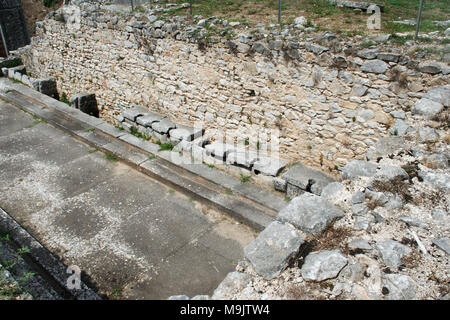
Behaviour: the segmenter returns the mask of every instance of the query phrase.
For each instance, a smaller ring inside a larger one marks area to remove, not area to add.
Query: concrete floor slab
[[[31,115],[27,114],[20,110],[10,105],[4,103],[0,103],[0,136],[10,135],[10,134],[15,132],[21,130],[27,126],[31,125],[35,120]]]
[[[20,112],[2,112],[11,131],[0,137],[0,206],[19,222],[35,237],[67,265],[78,265],[83,272],[82,280],[93,286],[99,293],[114,297],[113,292],[122,292],[121,298],[147,298],[164,299],[175,294],[210,294],[243,255],[243,247],[255,237],[248,228],[237,224],[220,213],[211,214],[211,210],[201,204],[120,162],[108,160],[103,153],[76,140],[59,129],[45,123],[39,123],[29,128],[31,119],[23,112],[24,117],[30,121],[21,121]],[[107,144],[125,158],[138,162],[149,158],[117,142]],[[0,102],[0,111],[13,107]]]
[[[130,299],[164,299],[171,295],[177,295],[184,294],[191,297],[201,294],[212,294],[218,283],[224,278],[223,274],[235,270],[227,267],[230,263],[230,261],[208,248],[196,242],[188,244],[180,250],[157,266],[155,270],[149,274],[148,279],[142,282],[137,283],[124,291],[123,295]]]

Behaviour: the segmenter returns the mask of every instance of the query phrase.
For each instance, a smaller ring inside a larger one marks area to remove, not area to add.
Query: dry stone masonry
[[[396,52],[375,48],[356,50],[352,41],[346,41],[331,33],[313,34],[310,29],[289,27],[281,31],[269,26],[251,30],[244,26],[214,18],[198,19],[194,25],[182,17],[160,17],[161,11],[155,10],[144,13],[123,14],[115,12],[114,6],[82,2],[80,6],[80,29],[70,28],[62,11],[49,14],[45,21],[38,24],[37,36],[30,45],[19,52],[33,76],[56,79],[59,90],[71,96],[80,92],[95,92],[101,117],[116,124],[116,117],[132,104],[140,105],[149,111],[164,115],[168,120],[190,127],[197,121],[202,121],[206,130],[222,129],[239,144],[249,143],[249,147],[256,151],[258,146],[269,142],[266,136],[268,130],[278,130],[280,154],[286,162],[298,161],[325,171],[341,168],[349,161],[355,159],[365,160],[366,151],[384,137],[391,135],[391,128],[404,111],[414,106],[424,88],[437,79],[444,79],[449,70],[444,64],[425,62],[421,71],[415,69],[416,63],[400,51]],[[403,73],[408,77],[408,86],[403,88],[392,78],[393,71]],[[234,37],[211,36],[211,28],[226,28]],[[305,24],[304,17],[295,26]]]

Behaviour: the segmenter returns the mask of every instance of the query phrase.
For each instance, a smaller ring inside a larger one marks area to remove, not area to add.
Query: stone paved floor
[[[242,257],[243,247],[253,239],[254,235],[249,229],[208,208],[119,162],[106,159],[104,154],[76,140],[63,132],[0,100],[0,206],[20,223],[47,248],[62,259],[65,264],[79,266],[85,275],[84,280],[98,289],[99,293],[113,293],[112,297],[135,299],[165,299],[171,295],[182,294],[211,294],[213,290]]]

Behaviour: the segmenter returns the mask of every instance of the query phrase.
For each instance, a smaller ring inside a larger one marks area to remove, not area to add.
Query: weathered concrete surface
[[[184,294],[191,296],[198,294],[210,294],[243,256],[243,249],[254,237],[252,232],[240,225],[150,178],[119,162],[106,159],[102,153],[75,140],[61,131],[29,115],[0,100],[0,206],[17,220],[35,237],[68,265],[78,265],[87,275],[90,282],[101,293],[121,292],[123,298],[140,299],[165,299],[171,295]]]

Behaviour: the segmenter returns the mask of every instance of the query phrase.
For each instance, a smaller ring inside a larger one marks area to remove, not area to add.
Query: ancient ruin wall
[[[26,45],[30,43],[30,41],[22,6],[21,0],[0,0],[0,25],[4,35],[7,47],[9,51],[17,49]],[[0,37],[0,43],[2,40]]]
[[[49,17],[37,26],[38,36],[32,39],[32,44],[21,51],[27,67],[36,77],[56,77],[59,90],[69,96],[84,91],[96,93],[102,117],[113,123],[117,114],[132,103],[144,106],[153,111],[164,114],[176,122],[192,126],[195,121],[202,120],[207,128],[226,129],[242,141],[249,137],[252,148],[256,148],[258,138],[252,139],[257,133],[270,129],[280,130],[280,156],[289,161],[298,161],[326,170],[343,165],[350,159],[364,159],[367,148],[383,136],[389,135],[389,128],[394,121],[389,113],[415,103],[405,95],[399,97],[387,89],[390,83],[386,76],[362,72],[358,68],[339,70],[327,62],[318,67],[318,59],[331,59],[328,53],[319,56],[306,50],[304,44],[272,43],[272,48],[264,41],[261,54],[254,50],[250,54],[242,44],[236,49],[224,39],[205,48],[182,37],[173,24],[168,25],[159,20],[151,23],[105,15],[98,12],[94,14],[83,13],[80,30],[67,27],[65,20],[57,16]],[[345,64],[356,66],[349,57]]]

